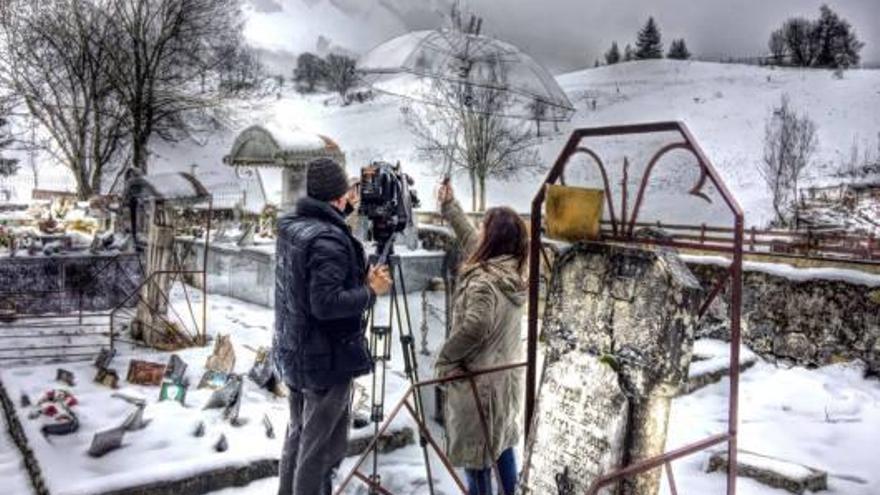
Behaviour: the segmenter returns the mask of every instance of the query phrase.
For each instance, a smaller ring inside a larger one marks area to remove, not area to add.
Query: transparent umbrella
[[[360,59],[357,69],[364,81],[376,90],[434,104],[438,101],[430,96],[437,91],[437,85],[459,88],[458,93],[467,107],[508,117],[555,122],[569,120],[574,112],[573,106],[552,75],[532,58],[513,45],[487,36],[468,33],[458,29],[443,29],[412,32],[390,40],[376,47]],[[487,92],[504,93],[504,104],[490,107],[469,104]]]

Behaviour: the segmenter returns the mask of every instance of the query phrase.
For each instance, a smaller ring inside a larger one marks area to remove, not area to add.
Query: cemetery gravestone
[[[702,292],[697,281],[672,250],[648,250],[595,243],[576,244],[557,261],[549,288],[543,328],[547,351],[531,438],[527,450],[523,487],[523,494],[583,493],[599,476],[664,451],[670,401],[688,375],[696,320]],[[658,493],[660,474],[659,469],[627,479],[620,488],[621,493],[647,495]],[[604,493],[617,493],[613,488]]]

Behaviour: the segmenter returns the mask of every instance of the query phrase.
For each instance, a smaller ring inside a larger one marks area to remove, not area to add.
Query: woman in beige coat
[[[453,195],[451,187],[444,182],[438,193],[443,215],[451,224],[461,245],[464,262],[461,268],[453,301],[453,322],[451,334],[441,349],[435,366],[439,377],[520,362],[522,358],[521,322],[525,300],[525,284],[522,275],[527,255],[528,237],[524,221],[511,208],[493,208],[487,211],[479,233],[472,227]],[[522,399],[522,381],[520,369],[482,375],[475,378],[481,408],[488,426],[488,443],[482,428],[482,421],[469,382],[464,380],[448,384],[445,407],[447,438],[447,454],[454,465],[465,468],[469,487],[469,495],[490,495],[493,475],[492,465],[497,463],[504,495],[513,495],[517,479],[517,471],[514,450],[521,436],[521,423],[519,417]]]

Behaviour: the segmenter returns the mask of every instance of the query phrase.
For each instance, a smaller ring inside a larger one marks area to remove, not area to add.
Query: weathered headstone
[[[160,402],[168,400],[175,401],[183,405],[185,405],[187,390],[187,385],[178,381],[173,381],[166,379],[161,386],[159,400]]]
[[[104,348],[102,347],[99,352],[93,365],[99,369],[105,369],[109,368],[111,361],[115,357],[116,353],[116,348]]]
[[[146,406],[146,400],[141,398],[135,397],[119,392],[114,392],[116,393],[111,394],[111,397],[120,399],[130,404],[140,407]]]
[[[275,437],[274,427],[268,415],[264,413],[263,418],[263,423],[265,431],[266,437],[270,439],[274,439]]]
[[[206,370],[202,376],[199,382],[198,388],[209,388],[215,390],[222,388],[229,380],[229,374],[210,370]]]
[[[254,363],[247,376],[260,387],[272,390],[275,378],[274,366],[270,357],[271,349],[264,347],[260,347],[256,352]]]
[[[188,365],[176,354],[172,354],[167,365],[166,365],[164,377],[174,383],[183,383],[185,375]]]
[[[212,354],[207,359],[205,367],[206,370],[229,374],[233,372],[236,358],[230,335],[219,335],[216,340]]]
[[[95,382],[108,387],[114,389],[118,388],[119,377],[116,371],[112,369],[104,368],[99,368],[94,379]]]
[[[97,432],[95,434],[87,453],[93,457],[100,457],[113,450],[120,448],[126,431],[125,425]]]
[[[71,387],[75,386],[75,378],[74,373],[70,371],[62,368],[58,368],[56,372],[56,381],[59,381]]]
[[[137,431],[146,428],[152,420],[144,419],[143,415],[145,406],[137,406],[134,411],[130,413],[121,426],[125,431]]]
[[[135,384],[149,386],[159,386],[163,379],[165,371],[165,365],[158,363],[132,359],[130,363],[127,375],[127,382]]]
[[[214,445],[214,450],[217,452],[225,452],[228,448],[228,442],[226,438],[225,434],[221,434],[219,438]]]
[[[227,408],[233,405],[238,399],[241,393],[243,384],[241,376],[237,375],[230,375],[225,385],[221,388],[214,391],[203,408],[205,409],[218,408]]]
[[[537,494],[584,493],[589,487],[589,481],[621,464],[621,448],[625,441],[628,402],[618,383],[617,373],[607,364],[594,357],[567,353],[546,369],[541,386],[541,400],[538,405],[537,415],[542,419],[535,424],[534,441],[530,444],[531,456],[529,492]],[[586,376],[592,377],[590,381],[583,381]]]
[[[560,489],[573,487],[573,493],[583,492],[600,476],[636,461],[662,453],[665,447],[666,431],[670,402],[688,376],[696,318],[701,300],[701,289],[697,281],[675,253],[667,250],[650,250],[594,243],[576,244],[557,261],[549,288],[543,326],[547,352],[532,435],[528,449],[523,494],[561,493]],[[651,495],[659,489],[659,469],[627,479],[619,489],[626,494]],[[611,486],[607,493],[617,493]]]

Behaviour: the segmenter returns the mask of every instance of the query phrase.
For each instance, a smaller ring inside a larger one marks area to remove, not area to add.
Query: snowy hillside
[[[558,133],[545,137],[540,150],[545,169],[554,161],[572,128],[678,119],[687,124],[746,211],[746,225],[763,225],[770,217],[770,203],[756,168],[762,157],[764,124],[772,106],[787,92],[794,107],[809,114],[817,122],[819,145],[816,162],[808,171],[812,181],[825,182],[837,169],[837,164],[848,157],[853,138],[868,139],[880,131],[880,71],[856,70],[848,72],[843,80],[834,79],[829,71],[767,68],[749,66],[661,60],[627,63],[561,75],[558,79],[578,110],[571,123],[561,125]],[[417,181],[417,188],[423,199],[431,198],[437,177],[434,167],[417,157],[414,140],[402,122],[399,108],[403,100],[383,94],[371,102],[341,108],[329,94],[302,96],[291,91],[280,98],[243,105],[236,113],[235,130],[267,119],[320,132],[337,140],[347,155],[349,171],[355,175],[359,167],[372,159],[400,160]],[[155,155],[161,169],[188,167],[190,163],[199,163],[201,170],[226,168],[219,162],[231,145],[234,133],[214,136],[204,148],[183,144],[159,146]],[[490,183],[488,193],[489,204],[510,204],[520,211],[527,211],[539,177],[525,177],[511,183]],[[692,176],[679,180],[680,174],[693,174],[691,166],[657,166],[655,186],[670,195],[693,185]],[[696,206],[705,211],[704,202],[674,205],[672,216],[692,216]],[[723,208],[710,207],[701,221],[724,221]],[[646,202],[646,210],[670,208],[669,201]],[[460,196],[468,197],[468,182],[460,177],[456,182]],[[270,178],[264,182],[270,187],[278,181]],[[434,208],[430,201],[424,201],[423,208]]]
[[[772,105],[777,104],[782,94],[788,94],[794,108],[809,115],[816,122],[819,145],[808,183],[836,182],[839,164],[848,160],[853,139],[875,146],[874,139],[880,129],[880,70],[852,70],[841,80],[835,79],[830,71],[770,68],[740,65],[662,60],[625,63],[561,75],[557,78],[577,109],[571,123],[561,124],[556,134],[548,123],[541,126],[545,136],[540,147],[542,173],[506,183],[488,184],[488,204],[509,204],[521,211],[527,211],[543,171],[553,162],[573,128],[679,119],[687,124],[746,212],[746,225],[764,225],[772,217],[769,197],[756,168],[762,157],[764,126]],[[200,173],[215,172],[234,180],[233,171],[220,162],[231,146],[236,133],[249,125],[268,121],[321,133],[335,139],[347,155],[349,173],[356,175],[360,166],[372,160],[401,161],[415,180],[425,209],[434,209],[432,200],[438,169],[418,157],[415,140],[405,126],[399,112],[404,100],[384,94],[369,102],[341,107],[333,94],[300,95],[288,88],[281,97],[239,102],[231,115],[228,132],[219,132],[200,143],[158,143],[154,148],[152,171],[189,170],[192,164],[198,164]],[[709,207],[702,200],[680,201],[680,191],[688,189],[696,178],[690,158],[669,157],[678,164],[659,164],[644,207],[646,220],[651,217],[728,224],[724,210],[717,203]],[[631,192],[647,157],[629,145],[615,151],[620,159],[609,161],[618,170],[624,153],[631,161]],[[262,177],[271,199],[280,197],[280,177],[270,171]],[[54,186],[67,171],[41,169],[41,181]],[[455,180],[460,197],[469,198],[468,181],[461,176]],[[597,177],[593,171],[588,183],[595,184]]]

